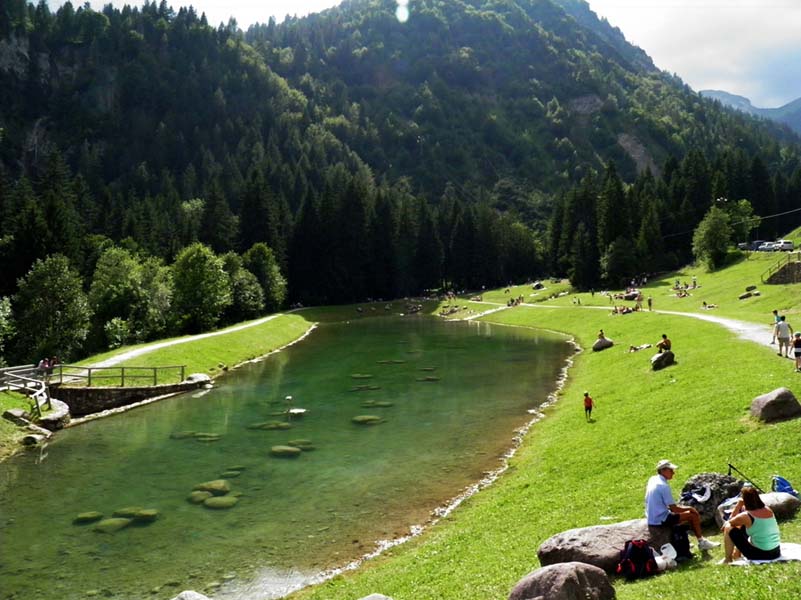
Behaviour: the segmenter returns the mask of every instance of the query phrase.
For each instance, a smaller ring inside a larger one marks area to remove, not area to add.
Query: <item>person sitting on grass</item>
[[[708,303],[705,301],[703,301],[702,306],[703,309],[713,309],[717,308],[717,305],[716,304]]]
[[[671,351],[672,346],[672,341],[668,338],[666,334],[662,334],[662,339],[656,345],[659,353]]]
[[[645,515],[649,526],[657,526],[674,527],[686,524],[691,528],[697,539],[698,550],[703,551],[711,549],[721,545],[717,542],[713,542],[703,537],[699,512],[695,508],[677,505],[674,500],[668,481],[673,478],[677,466],[668,460],[660,460],[656,467],[657,474],[649,479],[646,487],[645,500]]]
[[[777,522],[773,511],[764,504],[756,488],[748,486],[743,488],[741,498],[733,510],[730,518],[723,526],[725,556],[718,564],[728,564],[734,559],[744,556],[750,560],[773,560],[780,557],[780,534]]]

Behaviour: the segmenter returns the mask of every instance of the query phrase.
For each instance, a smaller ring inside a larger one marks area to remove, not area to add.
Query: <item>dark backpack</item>
[[[627,541],[624,548],[621,552],[621,557],[616,569],[616,574],[621,575],[630,580],[647,577],[656,574],[658,570],[657,564],[654,558],[654,552],[646,540],[638,539]]]

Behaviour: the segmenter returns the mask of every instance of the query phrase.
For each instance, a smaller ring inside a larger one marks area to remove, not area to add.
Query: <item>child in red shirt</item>
[[[592,419],[591,415],[593,407],[595,406],[593,399],[590,397],[589,392],[585,391],[584,394],[584,403],[585,415],[587,422],[590,422]]]

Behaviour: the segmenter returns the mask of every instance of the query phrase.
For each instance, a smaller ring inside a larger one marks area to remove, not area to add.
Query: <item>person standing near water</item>
[[[583,401],[584,401],[585,417],[588,423],[592,421],[592,409],[594,408],[595,404],[593,400],[590,396],[588,391],[585,391]]]

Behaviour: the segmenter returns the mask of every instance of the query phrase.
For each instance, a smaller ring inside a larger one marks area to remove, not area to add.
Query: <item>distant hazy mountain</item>
[[[731,107],[745,113],[769,119],[781,123],[785,124],[798,133],[801,133],[801,98],[795,100],[779,108],[763,108],[755,107],[748,98],[723,91],[715,90],[703,90],[698,93],[706,97],[715,99],[721,102],[723,105]]]

